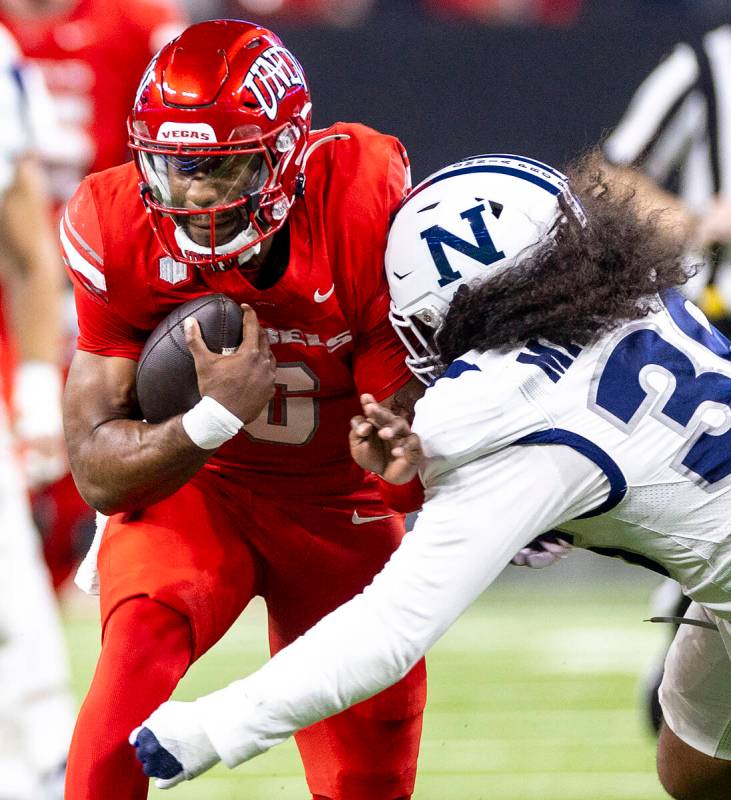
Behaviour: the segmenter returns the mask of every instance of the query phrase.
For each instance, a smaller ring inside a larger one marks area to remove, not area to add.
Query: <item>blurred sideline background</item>
[[[532,156],[560,166],[598,142],[619,120],[635,87],[677,40],[691,38],[731,17],[729,0],[341,0],[187,0],[180,9],[192,21],[218,17],[253,19],[272,27],[301,60],[312,86],[315,125],[323,127],[336,120],[357,120],[399,137],[409,150],[415,182],[446,163],[478,152],[511,152]],[[575,800],[651,800],[664,796],[654,775],[654,745],[639,702],[640,679],[668,634],[642,620],[659,577],[589,554],[575,552],[558,567],[541,572],[510,568],[439,644],[430,657],[430,695],[416,796],[417,800]],[[237,798],[297,800],[305,794],[295,747],[290,742],[233,773],[219,768],[198,781],[175,790],[174,798]],[[267,657],[263,608],[255,604],[217,647],[192,669],[175,696],[189,699],[251,671]],[[99,629],[95,600],[82,596],[68,580],[58,579],[76,697],[83,697],[98,653]],[[5,1],[11,11],[25,0]]]

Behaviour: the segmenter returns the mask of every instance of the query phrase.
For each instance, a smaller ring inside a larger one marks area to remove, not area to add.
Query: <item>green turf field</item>
[[[665,632],[641,620],[646,615],[647,583],[596,584],[539,577],[496,585],[462,618],[432,652],[429,661],[429,696],[415,800],[652,800],[665,797],[654,774],[654,746],[637,711],[638,676],[659,646]],[[221,767],[170,792],[151,791],[150,797],[174,800],[304,800],[307,796],[294,743],[290,741],[232,772]],[[221,686],[255,668],[266,658],[263,608],[257,605],[249,609],[230,634],[187,675],[176,696],[183,700]],[[97,653],[98,627],[91,606],[67,611],[67,633],[72,652],[75,686],[80,696],[88,683]]]

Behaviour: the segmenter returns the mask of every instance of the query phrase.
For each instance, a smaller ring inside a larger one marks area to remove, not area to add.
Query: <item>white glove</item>
[[[198,719],[195,703],[169,701],[164,703],[139,727],[132,731],[128,740],[135,748],[137,758],[141,763],[147,776],[155,779],[155,786],[160,789],[168,789],[185,780],[191,780],[215,765],[220,759]]]
[[[552,565],[560,559],[565,558],[572,546],[569,542],[562,538],[556,533],[547,533],[535,539],[517,553],[511,561],[512,564],[537,569],[541,569]]]

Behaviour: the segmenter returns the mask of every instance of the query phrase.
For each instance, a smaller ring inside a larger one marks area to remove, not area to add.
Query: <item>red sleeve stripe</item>
[[[101,291],[106,291],[106,282],[105,277],[100,267],[104,267],[101,259],[81,238],[70,224],[65,214],[60,226],[60,238],[68,264],[72,270],[85,278],[84,283],[89,284]],[[70,234],[75,241],[71,241]]]

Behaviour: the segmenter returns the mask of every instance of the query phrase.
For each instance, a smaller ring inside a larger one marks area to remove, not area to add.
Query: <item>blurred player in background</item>
[[[16,447],[21,446],[26,467],[37,481],[66,470],[61,424],[61,372],[58,364],[60,341],[62,266],[50,217],[45,179],[32,149],[42,111],[33,105],[43,91],[41,78],[23,60],[9,33],[0,26],[0,116],[3,122],[0,137],[0,280],[9,300],[9,328],[19,351],[17,373],[11,376],[5,369],[2,388],[5,400],[0,406],[0,625],[0,798],[11,800],[61,800],[64,768],[75,713],[68,685],[68,668],[58,613],[29,508],[26,483]],[[8,351],[12,346],[6,335],[0,335],[0,360],[9,365]]]
[[[569,25],[576,21],[583,5],[583,0],[514,0],[510,3],[503,0],[423,0],[423,4],[434,13],[450,17],[462,17],[480,22],[523,24],[538,23],[552,25]]]
[[[184,28],[185,14],[178,0],[129,0],[123,3],[111,0],[0,0],[0,20],[14,35],[24,55],[41,69],[51,94],[60,128],[58,135],[43,142],[42,156],[49,171],[53,199],[59,209],[65,204],[85,175],[129,161],[125,123],[138,83],[152,55]]]
[[[176,0],[133,0],[121,4],[115,0],[0,0],[0,21],[11,30],[26,57],[39,67],[49,88],[57,125],[39,138],[40,152],[49,180],[55,218],[85,175],[129,160],[125,123],[140,77],[154,52],[184,27],[184,12]],[[50,476],[38,476],[32,497],[35,518],[42,530],[45,556],[56,588],[61,586],[76,566],[93,529],[93,513],[80,497],[68,472],[48,485]],[[67,294],[63,354],[68,363],[73,353],[76,325],[71,292]]]
[[[205,10],[206,15],[229,16],[236,18],[260,18],[265,17],[275,23],[326,24],[342,27],[353,26],[363,21],[374,6],[376,0],[212,0]]]
[[[417,13],[425,11],[446,17],[465,18],[482,23],[488,23],[568,25],[574,23],[582,8],[583,0],[401,0],[401,4]],[[266,17],[274,22],[291,23],[316,23],[340,26],[352,26],[362,22],[376,5],[375,0],[212,0],[199,10],[208,17],[213,12],[222,16]]]
[[[664,218],[669,228],[686,243],[691,261],[705,260],[704,266],[684,290],[701,308],[722,332],[731,334],[731,24],[724,24],[706,33],[699,40],[679,43],[638,88],[622,120],[605,142],[603,148],[609,174],[620,182],[632,186],[648,208],[667,209]],[[683,616],[689,602],[674,581],[665,581],[658,590],[653,601],[654,612]],[[664,653],[646,677],[648,716],[653,726],[658,730],[662,715],[657,693],[662,676]]]
[[[103,633],[101,658],[77,722],[69,760],[66,800],[135,800],[146,797],[148,784],[127,743],[128,730],[170,694],[189,665],[217,641],[257,593],[267,599],[270,645],[275,653],[364,586],[383,565],[404,534],[403,517],[383,505],[375,478],[352,464],[345,434],[366,385],[387,406],[410,405],[417,386],[404,362],[405,351],[387,320],[388,292],[382,264],[389,219],[410,186],[408,163],[400,142],[360,125],[343,123],[310,132],[311,100],[303,68],[273,33],[250,23],[228,20],[194,25],[163,49],[143,76],[129,124],[135,162],[86,178],[68,205],[61,233],[76,294],[80,334],[66,389],[65,418],[71,465],[83,497],[109,517],[98,555]],[[413,789],[425,693],[425,670],[421,663],[402,682],[366,705],[302,732],[298,741],[311,793],[317,800],[393,800],[410,797]],[[195,326],[187,332],[203,400],[192,411],[158,425],[141,422],[134,394],[136,361],[149,333],[176,305],[215,291],[247,304],[245,341],[238,353],[224,358],[208,353]],[[256,314],[267,332],[257,345]]]
[[[249,677],[192,703],[168,702],[130,736],[147,771],[164,789],[199,774],[220,759],[232,767],[279,743],[304,726],[370,696],[406,673],[509,563],[513,554],[540,533],[556,528],[579,545],[650,566],[680,580],[695,601],[670,653],[661,694],[667,722],[659,741],[658,770],[665,788],[678,800],[726,799],[731,775],[731,577],[729,420],[731,416],[731,343],[709,325],[701,312],[675,290],[689,275],[676,240],[666,237],[656,218],[637,208],[630,193],[614,192],[590,162],[577,170],[571,183],[553,168],[529,159],[500,155],[474,157],[445,168],[417,186],[395,216],[386,254],[392,320],[411,353],[407,362],[418,377],[433,383],[417,404],[413,428],[367,395],[350,431],[354,460],[392,482],[406,484],[419,472],[427,497],[414,529],[370,586]]]

